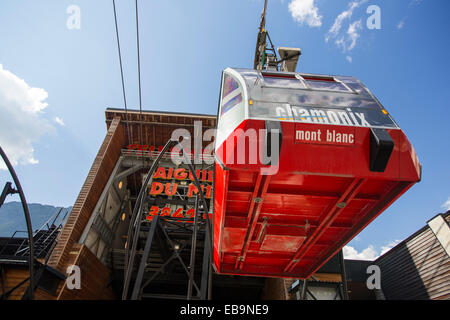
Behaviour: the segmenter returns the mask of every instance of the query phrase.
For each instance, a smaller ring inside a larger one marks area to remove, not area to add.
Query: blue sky
[[[297,70],[302,72],[353,75],[365,83],[379,99],[406,133],[416,150],[423,166],[423,181],[415,186],[351,242],[352,254],[364,257],[379,254],[383,247],[405,238],[421,227],[434,215],[445,210],[443,206],[450,196],[450,129],[450,91],[447,87],[448,82],[450,42],[448,36],[450,3],[446,0],[269,0],[267,27],[276,46],[301,47],[303,52]],[[108,107],[123,107],[112,6],[112,0],[38,0],[13,0],[0,2],[0,143],[17,164],[16,168],[29,201],[62,206],[73,205],[105,134],[104,110]],[[140,0],[140,18],[143,100],[143,109],[216,114],[221,71],[227,67],[252,67],[256,37],[263,1],[259,0],[182,0],[158,1]],[[134,0],[117,0],[117,6],[129,108],[138,108]],[[368,30],[366,21],[371,16],[366,11],[370,5],[378,5],[381,15],[381,29]],[[67,29],[68,8],[71,4],[80,7],[80,29]],[[0,183],[10,180],[7,172],[0,169]]]

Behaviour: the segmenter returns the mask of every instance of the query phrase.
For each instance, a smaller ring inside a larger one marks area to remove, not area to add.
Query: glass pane
[[[249,107],[249,118],[260,119],[272,119],[280,121],[294,121],[291,110],[290,106],[284,103],[254,101],[254,105]]]
[[[238,85],[237,81],[230,76],[226,74],[225,73],[223,88],[222,100],[229,94],[233,91],[238,88],[239,85]]]
[[[239,94],[233,98],[226,103],[226,104],[222,106],[222,110],[221,113],[222,115],[229,110],[234,106],[242,102],[242,96],[243,95]]]
[[[297,78],[283,77],[278,77],[264,76],[264,81],[265,85],[275,87],[289,88],[300,89],[304,89],[305,87],[300,80],[296,79]]]
[[[366,127],[384,127],[393,128],[397,127],[396,125],[389,116],[382,113],[379,107],[374,108],[352,107],[343,107],[337,108],[309,106],[298,106],[292,105],[291,108],[292,114],[295,122],[324,124]]]
[[[364,127],[379,127],[396,128],[397,126],[388,115],[383,114],[378,106],[373,108],[361,107],[324,107],[300,105],[291,105],[284,103],[278,103],[254,101],[254,105],[249,108],[249,117],[253,119],[271,119],[281,121],[291,121],[301,123],[311,123],[337,125]]]
[[[309,87],[313,89],[324,90],[343,91],[347,92],[349,91],[342,83],[338,82],[331,81],[327,81],[309,80],[305,79],[306,82]]]

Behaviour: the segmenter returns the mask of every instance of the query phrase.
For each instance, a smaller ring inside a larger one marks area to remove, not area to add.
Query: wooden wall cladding
[[[67,286],[65,281],[61,282],[58,292],[59,292],[57,299],[60,300],[111,300],[116,298],[112,289],[109,285],[111,279],[109,269],[101,263],[99,259],[83,244],[75,244],[72,249],[71,255],[69,263],[80,267],[81,283],[81,289],[69,289]]]
[[[26,268],[15,268],[5,267],[4,274],[4,280],[0,273],[0,281],[4,281],[5,287],[5,292],[7,292],[29,277],[29,270]],[[29,284],[29,281],[25,281],[22,285],[12,292],[8,299],[9,300],[21,300]],[[0,284],[0,295],[3,294],[2,288]]]
[[[154,146],[158,147],[164,145],[171,136],[175,129],[180,128],[188,130],[193,138],[194,132],[194,126],[195,122],[201,122],[203,132],[208,129],[214,129],[216,126],[216,115],[201,115],[161,113],[157,112],[143,111],[143,113],[129,110],[127,114],[122,110],[112,110],[108,109],[105,114],[108,129],[114,119],[119,117],[127,138],[127,144],[138,144]],[[211,142],[204,141],[204,147]],[[142,144],[141,141],[141,127],[142,129]],[[128,139],[128,128],[130,133]]]

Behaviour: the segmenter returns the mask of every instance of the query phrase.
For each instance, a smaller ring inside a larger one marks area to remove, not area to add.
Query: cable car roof
[[[381,105],[364,84],[354,77],[348,76],[315,75],[311,74],[294,73],[274,71],[262,71],[247,69],[241,69],[228,68],[226,71],[232,70],[240,75],[245,82],[249,94],[249,98],[269,102],[280,102],[280,95],[285,103],[296,104],[305,104],[322,105],[330,107],[382,107]]]
[[[341,109],[362,112],[366,114],[366,118],[370,119],[373,126],[392,128],[399,127],[382,105],[363,83],[354,77],[310,74],[276,71],[226,68],[225,73],[232,75],[245,87],[248,99],[253,101],[255,106],[249,109],[252,117],[259,117],[263,114],[267,117],[273,117],[271,109],[273,105],[286,104],[303,108],[325,108],[329,110],[337,110]]]

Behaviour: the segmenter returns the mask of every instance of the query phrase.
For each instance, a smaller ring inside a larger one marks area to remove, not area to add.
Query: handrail
[[[155,151],[134,150],[126,149],[122,149],[121,153],[125,156],[140,157],[142,157],[150,159],[156,159],[160,153],[161,152]],[[212,163],[214,162],[214,156],[201,154],[200,155],[186,154],[186,155],[189,159],[193,159],[194,156],[201,160],[206,162],[209,161]],[[170,159],[173,157],[171,156],[176,156],[180,158],[183,157],[179,152],[166,152],[162,157],[162,159]]]
[[[61,213],[64,209],[68,212],[67,208],[59,207],[53,215],[45,222],[42,225],[39,229],[35,231],[33,235],[33,239],[35,239],[35,243],[39,243],[41,239],[47,235],[43,242],[47,241],[57,230],[60,230],[63,224],[65,216],[63,218],[61,222],[53,228],[50,226],[48,226],[48,222],[56,216],[52,223],[53,226],[54,224]],[[10,246],[11,241],[15,238],[16,234],[21,233],[26,233],[28,231],[16,230],[11,237],[10,236],[5,245],[1,248],[0,255],[3,253],[6,248]],[[19,247],[14,254],[16,255],[23,252],[26,253],[26,250],[30,247],[26,246],[22,248],[25,244],[27,239],[24,239],[20,245],[14,245]],[[41,233],[46,225],[48,230],[45,231],[51,231],[50,236],[45,233]],[[36,254],[36,258],[41,254],[44,249],[41,248],[40,252]],[[40,234],[39,238],[35,237]]]
[[[47,220],[47,221],[43,223],[39,229],[34,233],[34,236],[39,233],[39,232],[43,230],[44,226],[47,225],[47,228],[50,229],[48,225],[48,221],[49,223],[51,219],[56,216],[62,211],[63,207],[58,207],[60,208],[57,208],[56,212],[48,219]]]

